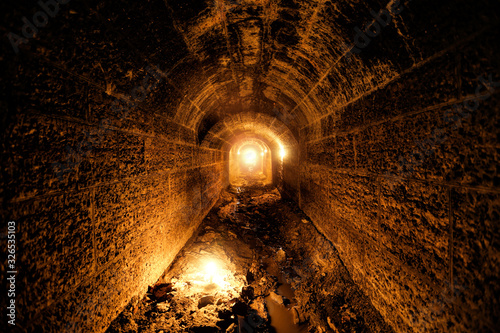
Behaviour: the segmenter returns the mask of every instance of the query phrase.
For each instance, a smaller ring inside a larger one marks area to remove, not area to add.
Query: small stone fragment
[[[293,307],[291,310],[292,314],[292,317],[294,325],[298,325],[300,322],[300,317],[299,312],[297,307]]]
[[[281,305],[285,305],[284,304],[282,296],[279,295],[274,292],[271,292],[269,296],[271,300],[272,300]]]
[[[164,312],[168,312],[170,308],[170,305],[167,303],[157,303],[156,306],[159,312],[164,313]]]
[[[277,251],[276,255],[276,259],[278,262],[282,262],[285,261],[286,257],[286,255],[285,250],[284,252],[281,248]]]
[[[331,320],[330,317],[327,317],[327,321],[329,326],[334,333],[339,333],[339,331]]]
[[[248,306],[244,302],[240,301],[238,301],[233,305],[232,310],[232,312],[236,315],[242,316],[246,316],[248,310]]]
[[[251,286],[247,286],[242,288],[241,296],[245,299],[250,300],[254,298],[254,288]]]
[[[249,284],[253,282],[254,281],[255,281],[254,275],[251,271],[247,271],[246,278],[248,284],[249,282]]]
[[[199,309],[204,307],[210,304],[214,304],[215,300],[214,296],[205,296],[201,298],[200,299],[198,303],[198,307]]]
[[[264,301],[262,298],[259,298],[255,300],[250,304],[250,308],[256,312],[256,316],[257,315],[264,320],[268,320],[268,313],[266,309]]]
[[[163,302],[171,298],[172,296],[170,293],[173,291],[172,284],[168,283],[160,283],[155,285],[151,288],[150,286],[149,290],[152,299],[158,302]]]

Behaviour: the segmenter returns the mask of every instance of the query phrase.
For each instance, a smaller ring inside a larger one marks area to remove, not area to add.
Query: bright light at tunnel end
[[[252,165],[256,164],[257,160],[257,152],[253,149],[248,149],[246,150],[245,150],[243,159],[245,164]]]
[[[213,281],[213,280],[217,273],[217,268],[218,270],[216,263],[212,261],[211,261],[207,263],[205,267],[205,272],[206,276],[210,282],[211,284]]]

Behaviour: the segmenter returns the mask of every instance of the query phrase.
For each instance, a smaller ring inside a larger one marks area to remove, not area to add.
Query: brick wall
[[[498,30],[489,29],[422,59],[380,85],[336,107],[321,119],[301,130],[301,207],[315,222],[318,227],[335,245],[353,277],[388,322],[399,332],[436,330],[457,332],[492,331],[498,326],[498,302],[495,296],[500,290],[497,277],[500,273],[496,258],[499,251],[499,231],[498,152],[500,84],[498,57],[498,43],[493,42]],[[476,78],[482,75],[485,79],[491,74],[496,83],[487,87]],[[454,106],[465,102],[472,107],[458,111]],[[480,98],[475,97],[476,87],[480,87]]]

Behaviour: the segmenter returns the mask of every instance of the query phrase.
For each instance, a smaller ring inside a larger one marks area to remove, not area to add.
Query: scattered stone
[[[291,312],[292,312],[292,316],[294,325],[298,325],[300,322],[300,317],[299,312],[297,307],[292,307]]]
[[[244,316],[246,315],[248,311],[248,307],[246,303],[241,301],[237,301],[234,305],[233,304],[232,311],[235,315]]]
[[[228,327],[230,327],[234,322],[234,316],[231,311],[225,309],[223,310],[218,310],[218,317],[219,319],[216,324],[220,329],[222,332],[226,331],[227,333]]]
[[[157,303],[156,306],[157,310],[161,313],[168,312],[170,309],[170,305],[167,303]]]
[[[248,300],[252,300],[254,297],[254,288],[251,286],[247,286],[242,288],[241,296],[245,299]]]
[[[272,291],[269,295],[270,299],[281,305],[284,305],[283,299],[281,295],[277,294],[276,293]]]
[[[259,299],[255,299],[250,305],[250,308],[254,310],[259,317],[265,320],[268,320],[268,313],[265,306],[264,299],[262,298],[257,298]]]
[[[327,317],[327,321],[329,326],[334,333],[339,333],[339,331],[332,321],[331,321],[330,317]]]
[[[149,287],[148,294],[151,300],[158,302],[163,302],[172,298],[171,292],[173,291],[172,284],[168,283],[158,283],[160,284],[156,284],[152,287]]]
[[[332,299],[326,292],[313,288],[318,284],[330,283],[328,274],[339,271],[337,265],[325,274],[316,274],[311,258],[327,258],[317,265],[328,266],[332,261],[321,240],[308,232],[307,219],[289,214],[290,210],[281,203],[277,206],[278,195],[274,198],[260,197],[250,205],[251,189],[239,194],[240,206],[247,206],[246,213],[235,205],[236,209],[226,220],[217,217],[217,206],[211,213],[213,218],[204,222],[211,225],[202,227],[198,237],[180,253],[178,260],[154,287],[149,288],[148,295],[154,302],[141,301],[136,313],[130,313],[130,320],[121,320],[116,330],[110,330],[106,333],[161,332],[175,333],[188,332],[215,332],[238,333],[245,332],[235,323],[244,319],[248,323],[258,323],[253,332],[272,332],[273,328],[269,326],[271,319],[268,313],[268,301],[290,310],[289,324],[308,325],[310,333],[339,332],[367,332],[365,316],[355,320],[356,316],[344,306],[338,311],[338,306],[347,302]],[[205,256],[222,259],[228,264],[229,274],[223,278],[232,286],[228,289],[207,288],[210,284],[203,282],[202,270]],[[292,303],[285,307],[290,301],[278,293],[277,288],[284,279],[290,283],[295,296],[290,296]],[[157,299],[173,297],[169,302],[157,303]],[[337,286],[339,294],[343,294],[344,282]],[[236,199],[229,195],[229,202],[235,203]],[[192,276],[183,274],[192,269]],[[391,332],[388,330],[377,330],[377,332]],[[254,205],[260,205],[256,213]]]
[[[255,281],[254,274],[249,270],[248,269],[246,276],[247,283],[250,284]]]
[[[282,262],[286,260],[286,255],[285,251],[284,251],[280,248],[276,253],[276,257],[275,257],[277,262]]]
[[[210,304],[214,304],[215,300],[214,296],[205,296],[201,298],[200,299],[198,303],[198,307],[199,309],[204,307]]]

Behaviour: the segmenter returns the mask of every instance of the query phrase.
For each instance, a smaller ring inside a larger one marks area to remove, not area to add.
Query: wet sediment
[[[230,187],[222,193],[218,203],[205,218],[197,233],[178,255],[176,259],[154,286],[141,298],[135,297],[106,332],[260,332],[294,333],[305,332],[386,332],[392,331],[353,282],[348,272],[339,258],[335,247],[318,232],[311,221],[293,204],[283,200],[277,190],[271,186],[256,185],[247,187]]]

